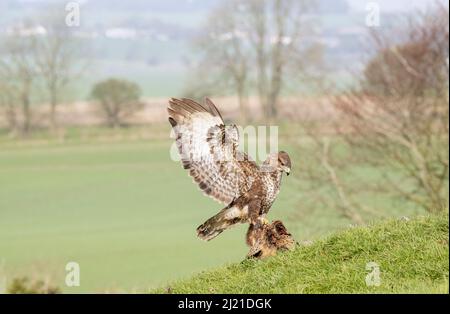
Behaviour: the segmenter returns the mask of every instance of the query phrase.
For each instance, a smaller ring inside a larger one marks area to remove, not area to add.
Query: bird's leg
[[[249,204],[248,211],[248,215],[249,223],[253,225],[255,230],[264,229],[269,223],[269,221],[265,218],[266,214],[266,213],[263,212],[260,201],[256,199]]]
[[[259,216],[250,221],[250,223],[254,225],[255,229],[259,229],[263,228],[271,223],[269,221],[265,216],[266,215],[262,215],[260,216]]]
[[[259,216],[258,219],[260,222],[262,226],[269,225],[270,222],[269,221],[266,217],[265,215],[261,215],[263,216]]]

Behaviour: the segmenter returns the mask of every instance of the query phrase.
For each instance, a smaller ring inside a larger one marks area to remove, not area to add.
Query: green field
[[[36,133],[32,139],[9,139],[0,133],[0,283],[2,277],[8,280],[21,276],[49,280],[66,292],[144,291],[164,285],[168,282],[190,277],[195,273],[242,260],[248,250],[244,242],[245,226],[239,226],[226,232],[212,242],[206,243],[197,239],[195,232],[196,227],[219,210],[221,205],[202,195],[178,163],[170,160],[169,151],[171,144],[168,125],[151,127],[114,130],[95,128],[67,129],[65,141],[47,138],[45,134]],[[271,219],[282,219],[298,241],[315,239],[349,226],[350,222],[331,209],[319,208],[314,211],[304,210],[303,203],[305,199],[297,183],[303,179],[299,165],[303,162],[302,153],[292,155],[293,174],[284,180],[281,192],[269,215]],[[71,261],[79,262],[81,270],[81,287],[65,287],[65,264]],[[412,215],[418,213],[405,207],[391,211],[395,204],[387,200],[368,199],[391,216]],[[293,148],[282,146],[281,149],[293,152]],[[372,170],[366,168],[365,173],[370,174]],[[365,217],[369,221],[375,217]]]
[[[77,292],[144,289],[158,286],[170,280],[187,277],[193,273],[229,262],[237,262],[245,256],[246,252],[244,241],[245,227],[241,226],[225,233],[213,242],[205,243],[196,238],[195,228],[219,209],[221,205],[202,195],[178,163],[171,161],[169,157],[170,142],[166,140],[134,140],[118,139],[111,143],[100,140],[90,141],[77,140],[61,144],[36,140],[28,142],[8,142],[0,145],[0,276],[5,275],[9,278],[25,275],[40,278],[48,278],[67,292]],[[77,288],[64,288],[65,264],[70,261],[79,262],[81,269],[81,286]],[[288,194],[283,192],[273,211],[273,215],[281,215]]]

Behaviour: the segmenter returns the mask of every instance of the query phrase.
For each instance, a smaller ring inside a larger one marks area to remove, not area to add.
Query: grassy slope
[[[428,217],[419,217],[409,221],[403,220],[392,220],[367,227],[352,228],[317,242],[312,245],[300,247],[294,250],[263,261],[245,261],[212,271],[202,273],[189,280],[177,282],[169,287],[175,293],[343,293],[448,293],[449,258],[448,241],[448,215]],[[377,287],[365,285],[365,279],[369,271],[365,269],[367,262],[375,262],[380,266],[381,276],[381,285]],[[164,288],[155,292],[165,292]]]

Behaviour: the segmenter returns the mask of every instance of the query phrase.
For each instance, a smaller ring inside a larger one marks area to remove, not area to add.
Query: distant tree
[[[397,195],[430,212],[435,212],[445,209],[448,205],[449,137],[449,70],[448,66],[449,50],[449,22],[448,7],[437,4],[434,8],[410,18],[404,41],[399,43],[384,35],[375,37],[377,55],[367,64],[361,84],[362,88],[335,99],[336,107],[341,116],[339,131],[344,134],[349,147],[361,163],[372,165],[383,171],[383,178],[377,186],[378,192],[383,190]],[[387,166],[391,171],[385,172]]]
[[[54,131],[57,125],[56,116],[56,109],[68,84],[80,73],[83,68],[80,63],[81,58],[79,52],[82,45],[71,33],[61,17],[61,12],[56,11],[57,8],[50,8],[45,15],[38,15],[36,19],[23,21],[21,26],[14,28],[11,35],[6,38],[2,44],[0,66],[0,79],[4,80],[3,89],[8,88],[8,94],[2,96],[2,103],[6,102],[8,121],[16,126],[18,122],[22,120],[21,133],[29,133],[31,126],[31,108],[32,98],[36,96],[36,91],[43,91],[38,96],[47,98],[50,105],[50,126]],[[36,28],[38,24],[46,33],[23,35],[20,28]],[[16,110],[12,107],[18,105],[22,107],[20,119],[16,119]]]
[[[251,87],[255,87],[266,120],[276,119],[278,112],[278,105],[281,94],[286,87],[321,61],[321,50],[317,44],[308,39],[314,32],[313,22],[307,16],[314,6],[314,1],[306,0],[247,0],[242,1],[232,0],[224,2],[211,13],[210,18],[196,44],[197,49],[203,52],[202,59],[197,68],[203,69],[197,81],[203,85],[206,77],[211,77],[215,78],[210,85],[220,91],[230,86],[239,99],[241,114],[245,114],[244,106],[245,98]]]
[[[206,79],[197,80],[190,85],[190,90],[195,90],[198,95],[192,95],[196,98],[200,98],[207,95],[208,91],[217,94],[224,90],[230,90],[237,95],[240,112],[240,122],[244,124],[248,119],[246,110],[246,106],[250,72],[249,46],[246,36],[243,32],[245,18],[240,11],[235,8],[239,6],[237,1],[234,0],[225,2],[217,9],[211,13],[205,28],[205,32],[196,39],[195,44],[201,55],[201,60],[197,67],[201,69],[198,75]]]
[[[91,97],[98,101],[108,125],[115,128],[122,126],[125,118],[136,111],[140,106],[139,100],[141,93],[139,86],[135,83],[120,79],[112,78],[98,83],[92,88]]]
[[[304,196],[301,200],[302,212],[296,213],[301,217],[305,212],[320,209],[332,209],[353,223],[361,224],[368,218],[382,217],[388,212],[376,207],[379,201],[388,199],[392,202],[400,200],[411,212],[420,209],[433,213],[448,209],[449,148],[448,39],[448,8],[438,5],[429,11],[415,13],[409,17],[407,26],[371,34],[374,44],[374,53],[366,64],[365,71],[356,78],[360,86],[327,98],[325,107],[330,113],[323,118],[315,118],[314,113],[298,122],[302,130],[301,136],[290,137],[302,158],[299,171],[303,176],[299,178],[298,186]],[[388,208],[391,214],[394,208]]]
[[[82,48],[81,41],[75,38],[68,27],[64,24],[64,20],[60,18],[60,13],[54,9],[50,9],[48,13],[40,17],[40,24],[44,26],[46,30],[46,35],[32,37],[33,45],[32,53],[36,63],[38,74],[42,78],[43,86],[47,93],[50,106],[50,127],[54,132],[57,127],[56,113],[57,105],[60,103],[63,93],[72,80],[82,72],[83,68],[79,54]]]
[[[31,115],[32,93],[38,73],[35,60],[32,51],[32,44],[30,40],[16,36],[11,36],[1,44],[4,48],[2,57],[0,60],[0,80],[6,81],[10,95],[14,95],[15,101],[8,104],[18,104],[21,108],[21,121],[20,130],[22,134],[28,134],[31,129]]]
[[[366,92],[386,96],[411,96],[424,97],[429,91],[446,89],[448,82],[448,66],[449,44],[448,32],[445,28],[446,18],[439,13],[432,16],[421,16],[421,23],[410,22],[410,30],[403,42],[396,43],[375,33],[373,34],[378,52],[365,67],[362,85]]]
[[[12,87],[9,83],[5,78],[0,77],[0,110],[1,108],[6,119],[7,127],[11,135],[15,135],[17,131],[18,124],[16,110],[15,106],[16,104],[16,99],[15,101]]]

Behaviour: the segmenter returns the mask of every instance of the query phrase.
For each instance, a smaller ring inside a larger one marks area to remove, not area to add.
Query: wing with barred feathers
[[[188,170],[190,174],[203,192],[216,200],[225,204],[229,204],[236,198],[248,191],[259,169],[255,162],[251,161],[246,154],[237,150],[239,138],[236,126],[225,126],[220,113],[214,104],[207,98],[205,106],[188,99],[176,99],[172,98],[169,102],[168,110],[170,123],[175,133],[177,147],[180,154],[183,167]]]

